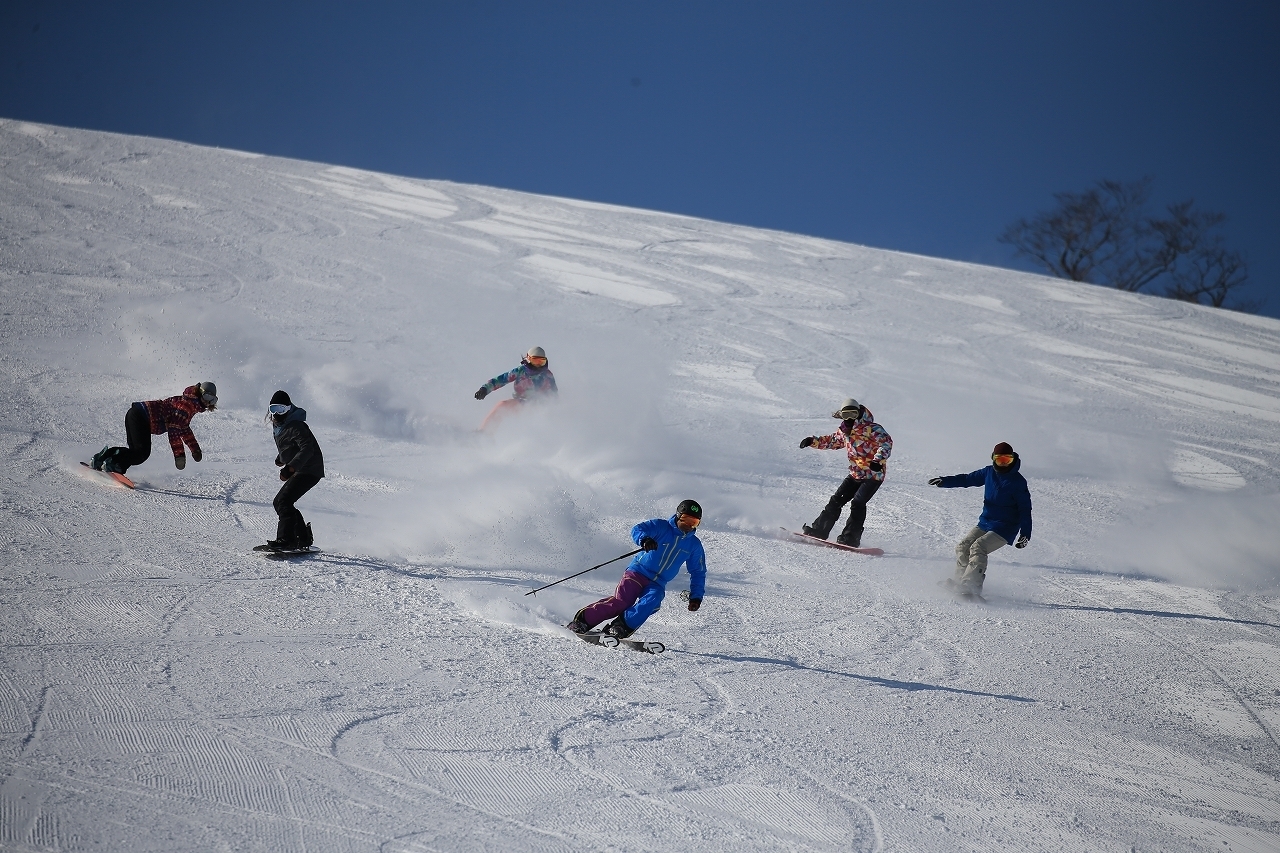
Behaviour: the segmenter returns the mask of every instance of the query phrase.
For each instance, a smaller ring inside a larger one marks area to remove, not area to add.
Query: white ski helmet
[[[540,358],[546,358],[546,354],[543,348],[539,346],[534,346],[527,351],[525,358],[539,357]]]
[[[832,413],[832,417],[838,418],[843,420],[856,418],[860,415],[861,409],[861,405],[854,398],[846,398],[838,409]]]

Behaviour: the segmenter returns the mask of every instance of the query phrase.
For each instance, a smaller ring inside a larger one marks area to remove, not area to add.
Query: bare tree
[[[1056,207],[1029,219],[1018,219],[998,239],[1013,246],[1018,255],[1033,259],[1053,275],[1071,280],[1104,285],[1136,293],[1159,285],[1164,296],[1222,307],[1231,293],[1247,281],[1247,264],[1242,254],[1225,248],[1222,238],[1213,231],[1227,219],[1223,213],[1197,210],[1192,199],[1167,206],[1165,218],[1147,215],[1152,179],[1148,177],[1128,183],[1104,180],[1082,193],[1055,193]],[[1258,306],[1250,304],[1243,309],[1252,311]]]

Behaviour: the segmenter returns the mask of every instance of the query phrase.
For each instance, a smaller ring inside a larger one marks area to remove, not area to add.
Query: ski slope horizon
[[[1022,273],[650,211],[376,173],[158,140],[0,120],[1,435],[8,451],[0,513],[6,584],[0,688],[0,848],[20,850],[722,850],[1280,850],[1280,321]],[[689,497],[703,504],[709,590],[701,611],[689,614],[673,594],[639,634],[669,646],[660,657],[589,646],[561,628],[578,608],[612,591],[623,562],[527,597],[528,590],[632,549],[630,527]],[[832,411],[849,395],[864,403],[895,440],[884,486],[869,505],[864,543],[887,553],[870,559],[776,539],[814,518],[846,471],[844,453],[799,450],[800,438],[833,431]],[[1031,546],[992,554],[985,607],[954,600],[937,587],[982,506],[981,489],[933,490],[929,477],[981,469],[999,440],[1019,451],[1036,510]],[[248,549],[274,534],[275,449],[262,413],[277,388],[303,407],[324,451],[327,477],[299,503],[324,552],[302,562],[269,563]],[[218,383],[220,408],[192,419],[205,459],[177,471],[162,435],[127,492],[79,465],[105,444],[122,444],[126,408],[205,379]],[[475,427],[507,388],[478,403],[472,393],[536,344],[546,348],[561,398],[479,434]]]

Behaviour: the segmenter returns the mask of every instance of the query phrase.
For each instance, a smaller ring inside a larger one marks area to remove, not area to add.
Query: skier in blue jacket
[[[984,583],[988,554],[1008,543],[1019,549],[1026,547],[1030,540],[1032,529],[1032,505],[1027,481],[1019,472],[1021,459],[1008,443],[1002,441],[993,448],[992,465],[966,474],[931,478],[928,484],[942,488],[985,486],[983,511],[976,526],[960,540],[955,549],[957,563],[954,578],[948,583],[964,594],[980,594]]]
[[[703,513],[697,501],[684,500],[678,506],[675,514],[668,519],[656,518],[636,524],[631,531],[632,540],[644,551],[632,560],[613,595],[579,610],[567,627],[576,633],[584,633],[606,620],[612,619],[603,632],[622,639],[628,637],[659,609],[665,596],[666,584],[677,576],[682,565],[686,566],[690,577],[688,611],[698,611],[704,596],[706,570],[703,546],[695,534]]]

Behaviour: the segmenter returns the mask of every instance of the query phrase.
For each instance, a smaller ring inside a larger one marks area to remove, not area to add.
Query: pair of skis
[[[597,631],[575,634],[584,641],[609,648],[624,647],[636,651],[645,652],[651,654],[660,654],[666,651],[665,645],[657,641],[647,641],[620,638]]]

